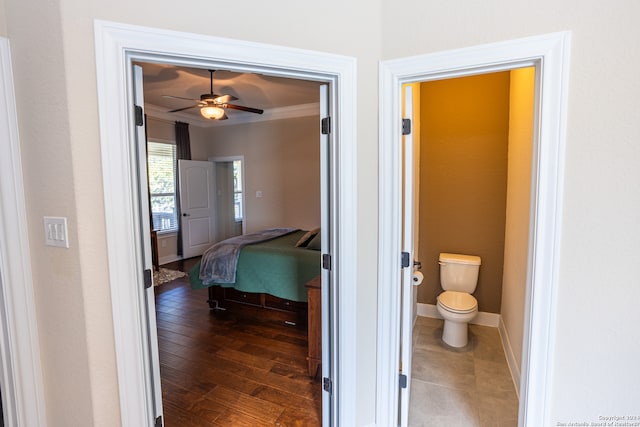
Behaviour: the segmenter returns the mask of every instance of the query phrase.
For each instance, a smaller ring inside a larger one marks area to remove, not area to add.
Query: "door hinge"
[[[150,288],[153,284],[152,277],[152,270],[148,269],[145,269],[144,272],[144,285],[145,289],[146,289]]]
[[[323,135],[327,135],[331,133],[331,119],[330,117],[326,117],[321,120],[321,132]]]
[[[324,377],[323,378],[323,390],[329,393],[332,393],[332,382],[330,378]]]
[[[402,119],[402,135],[407,135],[411,134],[411,119],[405,118],[406,119]]]
[[[162,416],[158,416],[155,420],[155,427],[162,427],[163,425],[163,423]]]
[[[329,254],[322,254],[322,268],[326,270],[331,270],[332,265],[331,261],[331,255]]]
[[[401,266],[402,268],[406,268],[410,266],[410,254],[407,252],[401,252]]]
[[[143,116],[144,118],[143,110],[141,106],[135,105],[135,122],[136,126],[143,126],[144,122]]]
[[[408,388],[407,387],[408,380],[407,375],[401,374],[399,374],[399,387],[402,389]]]

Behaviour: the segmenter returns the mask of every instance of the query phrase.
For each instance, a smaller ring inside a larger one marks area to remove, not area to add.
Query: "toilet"
[[[466,346],[468,339],[468,323],[478,314],[478,307],[477,300],[471,295],[476,288],[481,259],[479,256],[447,253],[440,253],[439,257],[441,286],[444,291],[437,298],[437,310],[444,319],[443,341],[450,346],[459,348]]]

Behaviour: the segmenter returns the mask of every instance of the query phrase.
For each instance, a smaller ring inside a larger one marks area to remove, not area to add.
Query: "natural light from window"
[[[153,229],[158,232],[163,232],[176,231],[178,227],[176,209],[175,179],[176,169],[176,144],[149,141],[147,145],[148,151],[148,162],[149,190],[153,224]]]
[[[234,160],[233,163],[234,200],[234,204],[235,222],[242,222],[243,218],[243,199],[242,190],[243,186],[242,179],[242,160]]]

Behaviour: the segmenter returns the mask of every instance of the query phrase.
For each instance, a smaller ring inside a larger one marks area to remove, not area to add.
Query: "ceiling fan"
[[[259,114],[263,113],[262,109],[254,108],[228,103],[239,99],[232,95],[218,95],[213,93],[213,74],[216,70],[208,70],[210,73],[210,93],[202,94],[199,100],[195,99],[168,95],[163,95],[163,97],[185,100],[198,102],[196,104],[186,107],[170,110],[169,113],[177,112],[193,108],[200,107],[200,111],[202,116],[208,119],[217,120],[226,120],[228,117],[225,112],[227,108]]]

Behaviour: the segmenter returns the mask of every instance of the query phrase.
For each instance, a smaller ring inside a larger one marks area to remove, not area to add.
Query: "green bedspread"
[[[239,291],[257,293],[266,293],[277,297],[300,302],[307,302],[307,293],[304,285],[310,280],[320,274],[321,255],[320,251],[294,246],[306,231],[300,230],[272,240],[243,247],[238,258],[235,283],[213,283],[206,285],[199,279],[200,263],[193,267],[189,274],[192,289],[201,289],[212,286],[232,287]]]

